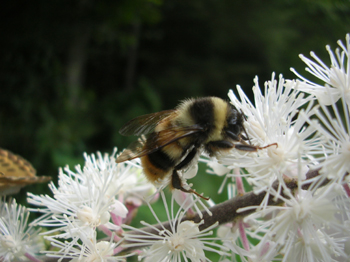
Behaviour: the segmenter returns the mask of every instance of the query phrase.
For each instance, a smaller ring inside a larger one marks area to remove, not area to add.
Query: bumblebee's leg
[[[206,198],[196,192],[195,190],[191,189],[186,189],[184,188],[180,177],[178,171],[182,169],[190,163],[196,155],[197,153],[197,148],[193,148],[187,155],[183,161],[181,162],[174,168],[172,176],[172,187],[180,190],[187,193],[193,193],[202,198],[206,200],[209,200],[209,198]]]
[[[256,152],[258,150],[264,149],[271,146],[278,146],[277,143],[270,144],[264,147],[256,146],[244,143],[240,144],[234,144],[228,141],[224,140],[219,140],[217,141],[213,141],[208,143],[205,148],[207,152],[211,155],[216,151],[219,150],[223,150],[228,149],[235,148],[242,151],[252,152]]]
[[[214,141],[210,142],[205,145],[205,151],[211,156],[215,155],[216,152],[222,150],[226,150],[234,148],[235,146],[234,144],[228,141],[224,140],[220,140],[218,141]]]
[[[178,189],[184,192],[189,193],[193,193],[198,196],[206,200],[209,200],[209,198],[206,198],[201,195],[194,190],[192,189],[185,189],[182,184],[181,178],[179,176],[178,171],[174,169],[173,171],[172,178],[172,187],[176,189]]]
[[[272,146],[276,146],[277,149],[278,145],[277,143],[273,143],[263,147],[250,145],[240,144],[235,144],[234,147],[239,150],[251,152],[256,152],[258,150],[264,149],[269,147]]]
[[[198,152],[196,147],[194,147],[187,155],[179,164],[175,166],[175,170],[180,170],[187,166],[194,158],[196,156],[197,152]]]

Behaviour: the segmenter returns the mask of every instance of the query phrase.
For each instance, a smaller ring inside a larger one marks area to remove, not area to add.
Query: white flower
[[[344,257],[339,257],[339,255],[333,255],[333,257],[329,254],[333,254],[338,251],[335,251],[333,245],[329,245],[328,242],[330,241],[338,248],[343,246],[344,239],[331,236],[323,234],[321,231],[317,231],[315,236],[310,236],[310,243],[306,243],[302,236],[297,237],[294,243],[290,247],[290,251],[289,251],[285,261],[291,262],[298,261],[320,261],[318,262],[326,261],[333,262],[342,261],[338,259],[344,259]]]
[[[293,194],[285,190],[286,198],[280,195],[276,196],[285,202],[285,206],[268,206],[261,210],[256,212],[245,219],[255,219],[256,223],[261,225],[256,230],[255,235],[258,236],[262,231],[265,235],[261,239],[260,245],[273,241],[275,243],[279,253],[284,255],[282,261],[312,261],[311,257],[316,261],[333,261],[331,256],[347,258],[348,256],[344,251],[344,247],[343,242],[350,238],[350,231],[344,222],[337,218],[338,214],[347,218],[346,211],[347,207],[350,203],[340,185],[332,183],[323,188],[304,190],[301,189],[302,181],[299,180],[299,189]],[[328,233],[329,229],[334,229],[338,234]],[[345,233],[346,237],[340,237],[339,232]],[[241,211],[254,208],[256,207],[241,208]]]
[[[245,231],[243,232],[238,228],[241,226],[236,223],[230,223],[219,227],[217,234],[219,236],[223,239],[223,244],[231,250],[231,257],[232,261],[236,261],[234,258],[239,256],[240,260],[237,261],[251,262],[269,262],[278,256],[278,244],[272,241],[261,242],[254,246],[253,243],[259,241],[257,240],[262,238],[253,233],[254,226],[249,224],[250,223],[244,222],[244,229],[242,223],[241,227]],[[248,242],[249,246],[244,249],[241,248],[243,242],[241,233],[248,235],[250,240],[255,239],[255,240]],[[249,222],[255,222],[251,218]],[[262,231],[259,233],[263,233]]]
[[[18,205],[14,199],[10,204],[5,203],[0,200],[0,207],[1,211],[0,218],[0,261],[12,261],[25,259],[25,257],[30,258],[34,257],[43,247],[43,243],[41,243],[38,234],[39,230],[35,230],[32,226],[27,226],[29,215],[29,213],[26,208],[20,205]]]
[[[112,243],[113,236],[110,241],[96,241],[96,230],[91,236],[84,231],[78,231],[76,239],[69,242],[62,242],[57,239],[57,236],[47,236],[46,239],[50,241],[52,246],[56,248],[54,251],[44,251],[48,257],[52,257],[61,258],[57,261],[60,261],[65,258],[69,258],[73,260],[70,261],[102,262],[115,261],[125,261],[125,256],[115,256],[114,251],[119,243]],[[78,239],[81,241],[76,241]]]
[[[28,193],[28,202],[34,205],[40,206],[45,208],[30,210],[42,212],[44,215],[32,223],[44,226],[56,227],[56,229],[46,232],[48,234],[57,231],[65,231],[60,237],[71,237],[67,230],[67,219],[72,222],[87,230],[91,228],[93,229],[101,225],[108,225],[110,218],[110,214],[115,203],[119,201],[114,198],[118,191],[118,187],[111,190],[110,186],[114,174],[113,170],[93,169],[87,164],[82,171],[78,165],[76,174],[65,167],[66,175],[60,168],[59,179],[59,189],[52,182],[49,186],[54,195],[52,199],[49,195],[39,196]],[[124,205],[119,203],[119,212],[122,217],[126,216],[127,211]]]
[[[240,98],[239,101],[231,90],[229,96],[233,105],[247,116],[247,120],[245,123],[246,130],[252,144],[262,146],[270,145],[270,146],[255,153],[245,153],[244,155],[236,149],[232,150],[230,154],[221,159],[222,163],[227,165],[232,168],[238,167],[246,169],[251,177],[247,180],[257,186],[256,191],[266,190],[271,187],[272,183],[277,179],[281,180],[283,175],[291,177],[296,177],[297,164],[300,156],[302,157],[304,175],[308,170],[308,151],[318,143],[317,137],[310,138],[315,131],[310,129],[305,128],[305,119],[298,116],[299,111],[301,106],[305,105],[309,100],[295,90],[296,83],[289,81],[287,84],[281,75],[278,83],[272,74],[272,80],[265,83],[265,94],[263,95],[258,83],[258,78],[254,79],[255,85],[253,88],[255,107],[249,100],[241,88],[237,87]],[[305,109],[307,116],[311,108],[311,104]]]
[[[215,252],[221,254],[225,253],[211,247],[220,247],[225,250],[223,246],[210,241],[220,239],[207,237],[213,234],[212,229],[217,226],[217,223],[201,231],[199,227],[203,222],[196,223],[190,220],[182,221],[184,215],[188,208],[185,202],[174,216],[174,198],[172,198],[171,211],[168,207],[163,191],[161,193],[169,223],[169,228],[167,228],[161,223],[153,209],[149,206],[154,216],[159,224],[158,226],[153,226],[145,222],[141,221],[142,224],[149,227],[153,232],[135,228],[126,225],[122,226],[135,231],[132,233],[126,232],[125,237],[126,244],[122,246],[126,248],[145,247],[150,247],[139,254],[139,260],[144,258],[148,261],[162,261],[167,262],[194,261],[192,262],[208,261],[205,255],[205,251]],[[185,210],[182,208],[186,206]]]
[[[335,179],[342,182],[344,177],[350,172],[350,122],[349,124],[350,118],[349,106],[343,103],[342,105],[338,107],[334,104],[332,105],[331,109],[320,104],[320,109],[315,112],[315,114],[318,118],[319,121],[314,121],[308,120],[310,127],[317,131],[321,136],[325,142],[310,150],[310,154],[314,155],[315,161],[316,162],[314,168],[321,168],[320,173],[324,174],[325,177],[329,179]],[[340,100],[344,103],[344,99]],[[342,107],[343,112],[340,111]]]
[[[278,244],[272,241],[264,241],[266,242],[261,242],[255,246],[251,248],[247,257],[249,258],[248,262],[263,262],[278,261],[280,256],[278,253]],[[303,260],[294,260],[297,261],[305,261]]]
[[[133,201],[134,198],[137,198],[142,201],[144,199],[152,196],[156,193],[156,189],[154,185],[148,181],[142,170],[139,159],[135,159],[135,160],[123,162],[116,165],[115,174],[112,181],[115,185],[115,187],[119,188],[118,196],[126,202]],[[115,158],[111,159],[111,163],[115,164]]]
[[[350,38],[350,34],[346,34],[346,42],[345,46],[339,39],[338,43],[341,49],[337,48],[335,53],[335,55],[327,44],[326,48],[330,56],[331,62],[331,66],[329,67],[324,63],[311,51],[311,56],[316,60],[313,61],[301,55],[300,56],[307,66],[306,71],[307,71],[324,82],[324,86],[315,83],[303,77],[292,68],[291,70],[303,81],[296,87],[300,90],[313,95],[318,99],[321,104],[326,105],[330,105],[337,101],[340,97],[344,98],[347,104],[350,104]]]
[[[302,56],[303,61],[309,66],[307,70],[324,82],[324,86],[318,85],[302,77],[295,72],[304,81],[298,85],[298,89],[311,94],[315,96],[319,102],[319,106],[314,109],[314,114],[318,117],[318,121],[312,120],[302,112],[302,114],[308,123],[320,136],[323,142],[309,151],[315,158],[315,168],[322,168],[320,172],[324,174],[328,179],[336,179],[341,182],[345,175],[350,172],[350,114],[349,110],[350,104],[350,61],[349,57],[350,51],[350,35],[346,35],[346,46],[340,40],[338,43],[342,50],[336,49],[336,55],[331,51],[329,46],[327,46],[331,60],[331,67],[329,68],[318,58],[312,53],[317,63],[316,63]]]
[[[45,234],[51,234],[55,232],[60,232],[60,237],[65,238],[73,238],[76,231],[68,228],[70,222],[74,227],[91,233],[98,227],[104,230],[120,230],[120,225],[127,216],[128,211],[124,204],[117,199],[124,200],[126,190],[120,191],[123,186],[123,179],[127,177],[128,171],[131,177],[137,167],[134,165],[116,165],[115,158],[116,151],[109,157],[106,153],[103,157],[99,152],[97,160],[94,154],[90,156],[85,155],[85,165],[82,170],[78,165],[75,172],[71,171],[67,166],[64,173],[60,168],[58,189],[52,182],[49,186],[53,194],[53,198],[46,195],[37,196],[29,193],[28,202],[43,208],[37,209],[32,208],[31,210],[43,213],[43,216],[32,222],[43,226],[56,227]],[[111,216],[114,224],[110,222]]]
[[[223,246],[227,247],[231,252],[230,258],[235,256],[238,255],[242,261],[246,261],[245,257],[250,253],[239,246],[242,244],[240,237],[239,230],[237,230],[237,226],[233,223],[229,223],[224,225],[219,226],[217,232],[217,236],[221,238],[223,243]]]

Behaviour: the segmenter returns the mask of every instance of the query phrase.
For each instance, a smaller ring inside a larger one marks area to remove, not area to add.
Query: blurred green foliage
[[[21,155],[32,163],[40,175],[57,176],[57,168],[69,164],[71,168],[83,161],[82,152],[92,153],[97,151],[112,152],[113,147],[125,148],[134,138],[121,137],[118,133],[119,128],[130,119],[139,115],[172,108],[183,98],[214,95],[226,98],[227,91],[239,84],[250,94],[254,76],[258,74],[262,86],[264,81],[270,79],[272,71],[293,77],[289,70],[291,66],[304,73],[304,66],[298,57],[299,52],[307,55],[311,49],[327,62],[327,54],[323,47],[330,43],[334,48],[336,40],[343,39],[350,30],[350,1],[317,0],[219,1],[208,0],[174,1],[149,0],[87,1],[42,1],[8,1],[2,5],[1,15],[2,19],[0,69],[0,146]],[[43,185],[27,189],[37,194],[45,192]],[[210,193],[196,186],[200,192]]]

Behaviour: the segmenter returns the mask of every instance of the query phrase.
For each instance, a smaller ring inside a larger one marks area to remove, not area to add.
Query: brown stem
[[[213,215],[209,215],[207,212],[203,212],[203,217],[200,217],[198,213],[193,216],[184,218],[183,221],[187,220],[191,220],[198,224],[203,218],[204,223],[200,225],[199,229],[202,230],[212,225],[217,222],[220,224],[224,224],[244,217],[256,211],[252,209],[241,212],[237,212],[238,209],[251,206],[259,206],[265,197],[267,192],[263,192],[256,195],[253,191],[241,196],[239,194],[235,197],[226,201],[216,205],[209,209]],[[307,190],[312,184],[311,179],[319,176],[319,170],[311,170],[306,175],[307,179],[303,182],[307,182],[302,185],[302,189]],[[293,191],[298,188],[298,181],[295,179],[290,179],[289,181],[285,181],[286,187]],[[269,195],[268,205],[279,205],[283,203],[282,199],[275,200],[273,196]],[[169,222],[166,222],[161,225],[155,225],[155,227],[159,229],[163,227],[170,230]],[[151,228],[146,228],[140,229],[153,234],[157,234],[157,231]],[[330,180],[324,179],[318,186],[318,187],[326,185]],[[276,191],[279,186],[279,182],[275,181],[272,186]],[[140,232],[129,231],[128,234],[140,234]],[[288,199],[288,196],[283,192],[281,192],[281,196]],[[132,248],[124,250],[126,252],[131,252]],[[130,242],[125,241],[124,244],[130,244]],[[310,182],[306,181],[310,180]]]

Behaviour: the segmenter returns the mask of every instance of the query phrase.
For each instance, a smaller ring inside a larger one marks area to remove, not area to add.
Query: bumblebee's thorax
[[[206,130],[201,134],[198,135],[202,139],[204,143],[214,140],[218,140],[222,139],[222,131],[226,123],[226,118],[228,107],[228,103],[220,98],[212,97],[204,97],[206,98],[193,99],[187,100],[180,104],[178,108],[179,115],[176,120],[180,125],[185,126],[189,126],[198,125]]]

